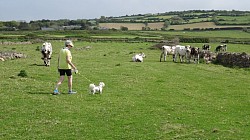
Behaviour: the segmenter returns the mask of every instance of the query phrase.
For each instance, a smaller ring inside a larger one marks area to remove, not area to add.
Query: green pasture
[[[250,37],[249,33],[242,31],[235,31],[232,30],[228,31],[177,31],[165,32],[153,31],[149,32],[152,34],[163,35],[182,36],[187,37],[200,37],[217,38],[233,38],[237,39],[241,38],[246,39],[250,39]]]
[[[173,63],[169,55],[166,62],[159,62],[160,50],[148,48],[156,44],[148,43],[100,43],[74,42],[76,47],[72,49],[73,61],[79,70],[79,74],[74,74],[73,87],[78,93],[74,95],[67,95],[67,78],[59,89],[62,94],[55,96],[51,94],[59,77],[56,64],[58,52],[63,47],[64,41],[54,41],[52,58],[50,67],[43,66],[40,52],[35,49],[42,44],[18,45],[0,45],[0,51],[13,51],[25,53],[28,58],[0,62],[0,78],[1,84],[0,89],[1,107],[0,116],[0,139],[73,139],[96,140],[103,139],[150,140],[155,139],[159,140],[176,139],[250,139],[250,114],[249,110],[250,106],[250,69],[229,68],[219,65],[199,63],[199,64]],[[97,84],[100,80],[106,84],[103,94],[91,95],[88,90],[88,85],[93,82]],[[250,45],[228,44],[230,51],[250,53]],[[142,64],[131,62],[131,57],[137,52],[144,52],[147,56]],[[17,76],[21,70],[26,70],[28,77],[24,78]],[[91,50],[85,50],[85,46],[91,46]],[[191,44],[200,47],[203,44]],[[212,44],[213,49],[216,44]]]
[[[10,41],[12,40],[21,41],[25,41],[29,40],[29,38],[34,36],[38,38],[42,38],[44,40],[52,38],[59,40],[66,38],[76,38],[80,39],[93,38],[93,39],[100,38],[113,38],[117,39],[121,38],[134,39],[138,38],[159,39],[178,37],[201,37],[214,39],[227,40],[225,39],[236,40],[244,40],[249,42],[250,36],[248,32],[246,32],[239,30],[220,31],[216,30],[218,31],[64,31],[66,32],[60,31],[47,31],[19,32],[18,31],[14,32],[3,32],[0,34],[0,38],[4,38],[0,41],[4,41],[6,40]]]
[[[176,15],[168,15],[166,16],[155,16],[157,17],[161,19],[161,18],[164,19],[169,19],[174,16]]]
[[[219,22],[221,24],[226,24],[224,25],[229,24],[237,24],[235,25],[240,24],[248,24],[249,26],[250,22],[250,13],[249,15],[243,16],[217,16],[216,18]]]
[[[211,16],[210,18],[199,18],[195,19],[197,18],[193,19],[191,19],[187,22],[189,23],[191,23],[204,22],[211,21],[212,20]]]

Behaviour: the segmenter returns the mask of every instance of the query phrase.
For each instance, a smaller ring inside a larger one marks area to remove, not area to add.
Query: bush
[[[181,37],[180,40],[180,42],[187,43],[209,43],[209,38],[189,38]]]
[[[18,75],[18,76],[23,77],[28,77],[27,72],[25,70],[21,70],[19,74]]]

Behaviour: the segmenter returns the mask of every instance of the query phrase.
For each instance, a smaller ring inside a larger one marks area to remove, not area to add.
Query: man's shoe
[[[68,94],[76,94],[78,92],[74,91],[69,91]]]
[[[57,95],[60,94],[58,90],[54,90],[53,93],[53,95]]]

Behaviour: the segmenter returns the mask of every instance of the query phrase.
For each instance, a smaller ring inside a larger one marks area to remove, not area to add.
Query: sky
[[[169,12],[172,11],[202,10],[233,10],[250,11],[250,0],[0,0],[0,21],[27,21],[47,19],[49,20],[70,19],[70,20],[83,19],[92,19],[99,18],[102,16],[109,17],[111,16],[116,17],[128,15],[132,15],[152,13],[152,14]]]

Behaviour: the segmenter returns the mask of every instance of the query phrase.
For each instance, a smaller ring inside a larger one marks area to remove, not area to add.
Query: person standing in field
[[[72,72],[73,70],[76,74],[78,72],[76,67],[72,62],[72,57],[70,49],[74,47],[73,42],[71,40],[67,40],[65,43],[65,47],[61,49],[59,54],[58,61],[58,72],[60,73],[60,77],[55,87],[55,89],[53,93],[53,95],[57,95],[60,94],[58,90],[59,86],[61,85],[64,80],[65,74],[67,75],[68,79],[68,94],[74,94],[78,92],[72,90],[72,85],[73,79]]]

